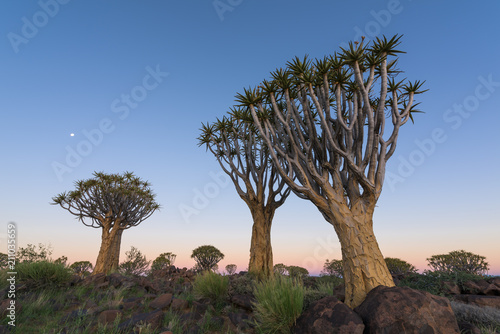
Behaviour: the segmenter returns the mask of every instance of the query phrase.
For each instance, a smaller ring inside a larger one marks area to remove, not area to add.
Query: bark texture
[[[269,277],[273,271],[273,257],[271,241],[271,229],[273,214],[268,212],[264,208],[257,206],[251,209],[253,221],[250,252],[249,269],[250,273],[260,278]]]
[[[123,232],[124,231],[117,226],[110,230],[104,227],[102,228],[101,244],[97,259],[96,264],[93,271],[93,275],[101,273],[107,274],[118,269],[121,238]]]

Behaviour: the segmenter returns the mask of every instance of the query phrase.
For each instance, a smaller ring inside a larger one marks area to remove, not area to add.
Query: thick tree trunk
[[[95,275],[101,273],[107,274],[112,270],[113,266],[118,260],[118,256],[115,261],[114,257],[116,250],[116,239],[121,242],[121,234],[123,230],[121,230],[117,227],[113,227],[110,231],[105,228],[102,229],[101,245],[94,269],[92,274]],[[119,244],[118,246],[118,253],[119,251]]]
[[[251,210],[254,223],[253,222],[250,253],[249,272],[259,278],[267,278],[273,273],[273,258],[271,240],[271,229],[273,214],[268,212],[261,206],[255,205]]]
[[[110,258],[111,263],[111,267],[110,271],[117,271],[119,266],[119,261],[121,245],[122,234],[124,230],[122,229],[121,229],[117,232],[113,242],[112,248],[110,252],[111,260]]]
[[[385,262],[384,258],[380,250],[373,231],[373,210],[366,211],[360,207],[338,211],[330,217],[335,220],[334,226],[340,241],[341,245],[345,285],[345,304],[350,307],[354,308],[363,302],[368,292],[380,285],[389,286],[394,286],[394,282]],[[342,220],[338,219],[342,216]]]

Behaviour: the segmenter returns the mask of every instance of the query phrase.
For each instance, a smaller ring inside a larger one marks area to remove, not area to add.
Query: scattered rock
[[[485,280],[478,280],[476,281],[468,281],[463,284],[464,289],[463,293],[468,294],[477,295],[481,295],[500,296],[500,287],[493,283],[491,283]]]
[[[98,323],[104,325],[113,324],[117,317],[121,317],[122,316],[122,312],[118,310],[106,310],[102,312],[101,312],[98,317]]]
[[[87,286],[95,286],[102,283],[106,282],[107,278],[105,274],[103,273],[99,273],[101,274],[92,275],[87,277],[82,281],[82,285]]]
[[[456,295],[458,296],[454,296],[454,299],[461,302],[465,303],[479,306],[484,307],[491,307],[495,308],[500,309],[500,296],[496,296],[476,295]]]
[[[335,297],[329,296],[312,303],[302,314],[297,320],[292,332],[296,334],[318,334],[327,333],[350,334],[363,334],[365,326],[361,317]]]
[[[253,309],[253,304],[251,303],[255,302],[255,298],[253,296],[247,295],[239,294],[237,295],[233,295],[230,300],[235,305],[248,311],[252,311]]]
[[[364,302],[353,310],[362,317],[366,327],[366,331],[373,334],[384,333],[441,333],[445,334],[460,333],[456,319],[449,302],[446,298],[433,295],[427,292],[411,289],[407,287],[393,287],[379,286],[369,292]]]
[[[173,311],[182,311],[188,308],[189,306],[189,305],[188,301],[181,299],[174,298],[171,303],[170,308]]]
[[[151,312],[134,315],[132,318],[125,321],[121,323],[118,327],[121,331],[127,329],[134,327],[150,326],[150,329],[158,329],[161,325],[163,318],[163,312],[160,310],[156,310]]]
[[[460,331],[460,333],[465,334],[481,334],[481,330],[476,326],[470,323],[466,322],[459,322],[458,324]]]
[[[247,330],[254,327],[253,322],[253,317],[250,315],[244,312],[228,312],[228,317],[233,324],[235,326],[236,326],[238,330]]]
[[[172,297],[173,297],[171,293],[166,293],[168,294],[163,294],[155,298],[149,305],[151,308],[158,309],[164,309],[168,307],[171,303],[172,301]]]

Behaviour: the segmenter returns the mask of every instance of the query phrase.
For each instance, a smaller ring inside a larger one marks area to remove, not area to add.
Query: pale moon
[[[70,136],[73,137],[74,135],[74,133],[71,133]]]

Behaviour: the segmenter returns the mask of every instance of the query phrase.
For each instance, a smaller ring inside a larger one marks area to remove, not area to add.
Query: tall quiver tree
[[[215,157],[223,170],[231,179],[238,194],[248,206],[252,214],[253,222],[250,251],[249,272],[259,277],[269,277],[273,272],[273,257],[271,241],[271,226],[276,209],[282,205],[290,193],[290,189],[277,172],[270,158],[269,151],[256,130],[250,112],[235,108],[225,117],[212,124],[203,125],[199,139],[199,146],[204,145]]]
[[[107,273],[118,269],[121,238],[123,231],[139,224],[150,216],[160,207],[155,200],[155,196],[151,190],[149,183],[140,179],[130,172],[126,172],[122,175],[118,174],[105,174],[101,172],[94,172],[93,178],[75,182],[76,190],[62,193],[53,198],[53,204],[57,204],[74,215],[86,226],[103,229],[100,249],[93,272],[94,275],[100,273]]]
[[[272,81],[265,81],[257,88],[246,90],[236,97],[239,103],[250,110],[255,123],[270,150],[272,159],[279,173],[296,194],[314,203],[327,221],[334,226],[341,245],[346,291],[346,304],[354,308],[364,300],[368,292],[379,285],[394,286],[393,282],[373,232],[373,214],[376,203],[381,193],[387,162],[395,150],[400,127],[412,118],[412,112],[417,112],[414,103],[414,95],[421,93],[422,82],[395,81],[399,71],[395,69],[396,61],[387,58],[397,56],[400,37],[395,36],[389,40],[377,38],[371,45],[352,43],[340,54],[313,61],[306,57],[288,62],[285,69],[275,70]]]

